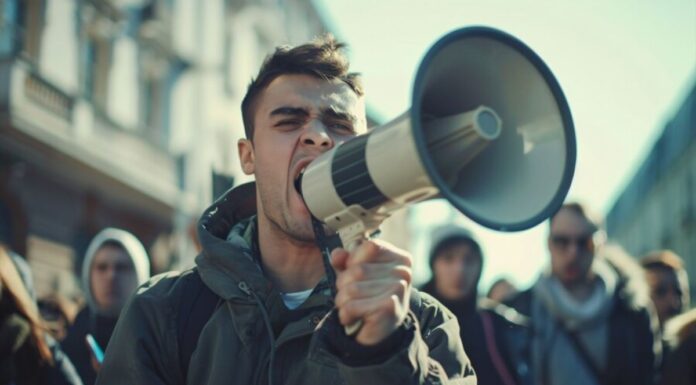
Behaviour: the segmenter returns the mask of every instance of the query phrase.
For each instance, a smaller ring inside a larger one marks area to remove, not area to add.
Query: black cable
[[[315,236],[315,242],[321,251],[326,276],[331,292],[331,297],[334,299],[337,293],[336,284],[336,275],[330,261],[331,255],[330,257],[331,252],[328,240],[324,232],[323,223],[312,215],[312,225]]]

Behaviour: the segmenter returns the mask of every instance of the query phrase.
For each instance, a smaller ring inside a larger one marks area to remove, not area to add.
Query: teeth
[[[296,179],[300,178],[304,173],[307,167],[308,166],[306,166],[302,168],[299,172],[296,177]]]
[[[305,166],[304,168],[302,168],[296,177],[294,181],[294,186],[296,191],[301,194],[301,182],[303,174],[306,168]]]

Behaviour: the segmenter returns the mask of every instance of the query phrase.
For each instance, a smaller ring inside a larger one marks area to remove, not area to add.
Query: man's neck
[[[286,293],[312,289],[321,279],[325,273],[320,250],[313,242],[304,242],[292,239],[275,226],[271,224],[264,226],[259,223],[258,239],[262,265],[268,279],[282,292]]]

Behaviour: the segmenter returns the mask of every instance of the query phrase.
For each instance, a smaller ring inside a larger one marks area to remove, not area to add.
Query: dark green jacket
[[[340,344],[328,330],[336,330],[332,316],[319,323],[332,310],[333,302],[325,284],[320,284],[300,308],[290,311],[284,305],[279,293],[265,277],[255,259],[249,218],[255,211],[253,186],[245,185],[229,192],[205,212],[199,224],[199,236],[204,250],[196,259],[198,272],[204,284],[220,298],[220,303],[204,326],[186,369],[183,368],[178,333],[182,297],[187,289],[182,273],[169,273],[155,277],[140,288],[122,313],[108,348],[105,361],[97,381],[99,385],[122,384],[148,384],[235,385],[268,384],[269,364],[273,361],[273,384],[361,384],[475,384],[476,380],[459,338],[459,327],[453,315],[427,294],[416,294],[419,300],[411,310],[408,321],[398,332],[403,337],[387,355],[378,354],[379,362],[353,365],[362,360],[341,355]],[[270,329],[274,335],[272,355]]]

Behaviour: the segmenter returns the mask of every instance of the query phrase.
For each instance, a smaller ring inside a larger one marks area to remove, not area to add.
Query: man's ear
[[[255,161],[253,144],[250,140],[246,139],[239,139],[238,144],[238,152],[242,169],[246,175],[250,175],[254,174],[255,170]]]

